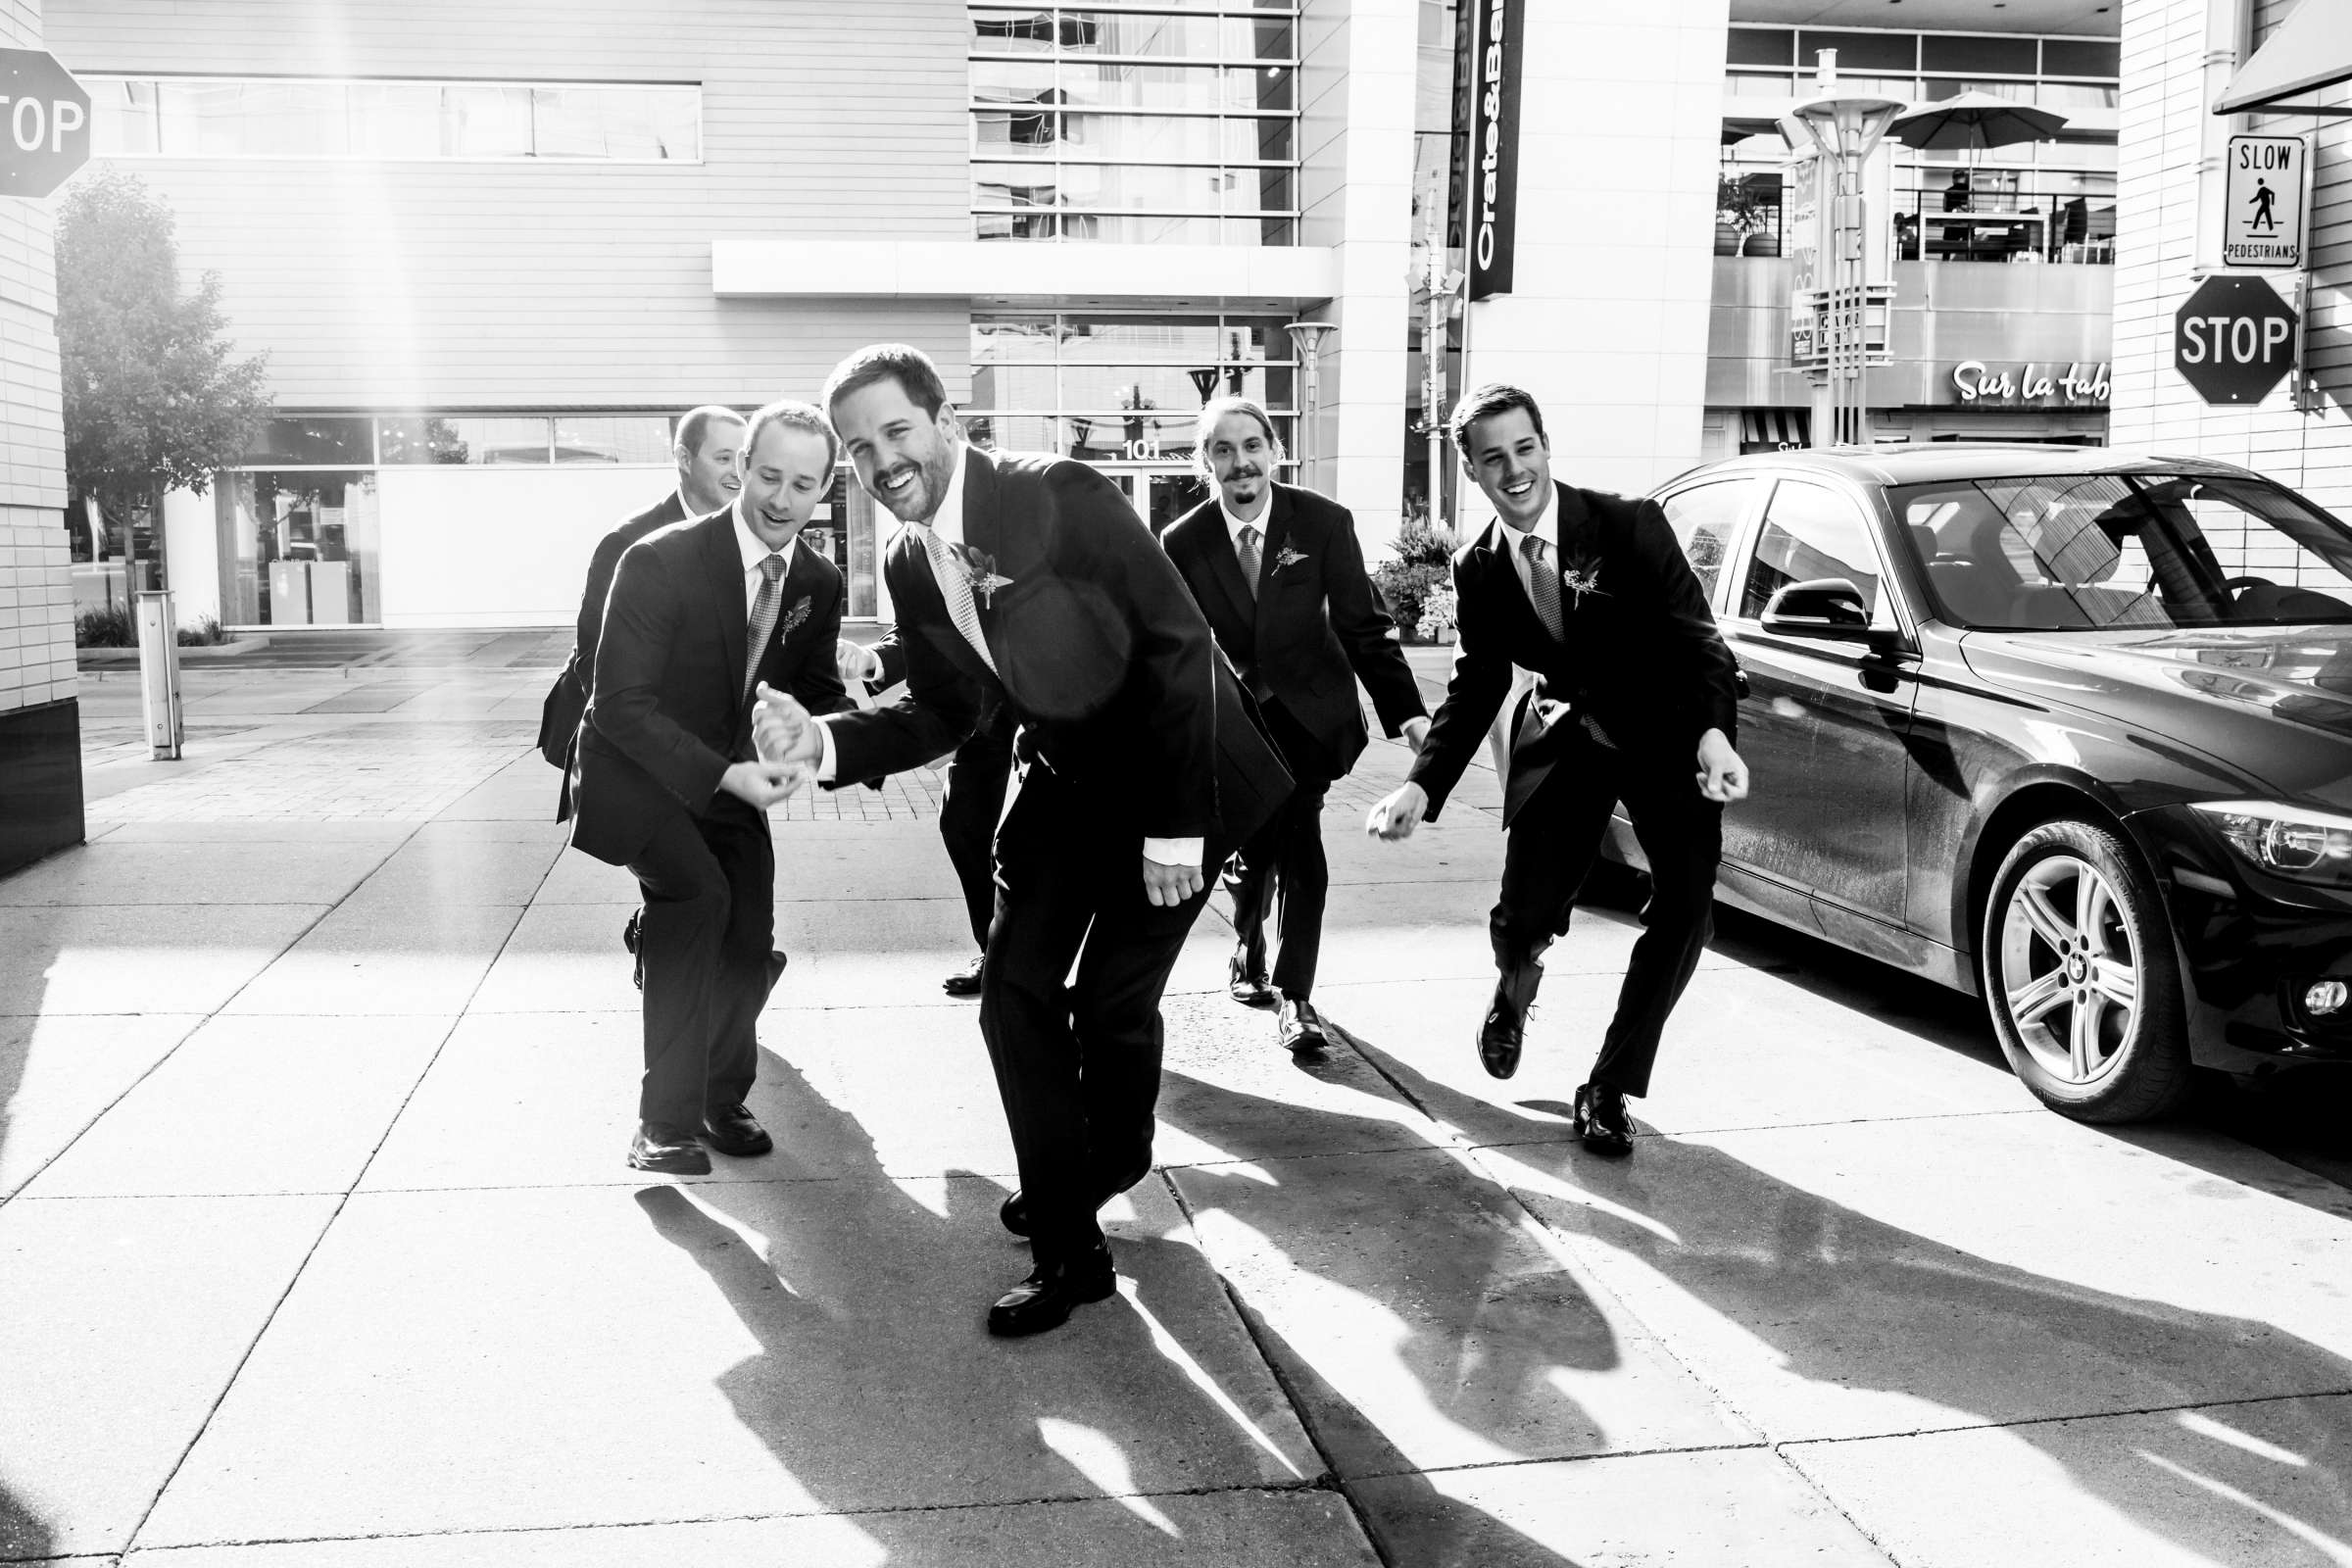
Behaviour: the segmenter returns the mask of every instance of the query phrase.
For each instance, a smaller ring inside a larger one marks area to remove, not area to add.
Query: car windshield
[[[2273,625],[2352,622],[2352,531],[2280,487],[2257,479],[2136,472],[1994,478],[1890,488],[1887,496],[1922,565],[1941,619],[1968,628],[2061,631],[2232,624]]]

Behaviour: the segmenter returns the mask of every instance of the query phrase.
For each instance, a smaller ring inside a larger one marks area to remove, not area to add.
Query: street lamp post
[[[1334,323],[1301,320],[1287,323],[1286,330],[1292,338],[1302,375],[1302,393],[1298,428],[1298,452],[1296,458],[1298,482],[1304,484],[1308,478],[1307,466],[1313,418],[1319,407],[1319,356],[1322,344],[1337,328]]]
[[[1837,91],[1836,50],[1819,51],[1818,96],[1796,106],[1790,115],[1836,173],[1831,266],[1820,324],[1828,380],[1828,430],[1815,423],[1815,445],[1866,445],[1868,430],[1867,390],[1869,285],[1866,277],[1865,206],[1862,190],[1862,167],[1895,118],[1909,106],[1875,94],[1840,94]]]
[[[1446,329],[1466,275],[1447,267],[1442,182],[1433,179],[1425,207],[1427,220],[1421,265],[1412,284],[1424,297],[1423,346],[1424,350],[1423,406],[1428,470],[1428,522],[1433,529],[1445,526],[1444,491],[1446,433],[1443,413],[1446,385]]]

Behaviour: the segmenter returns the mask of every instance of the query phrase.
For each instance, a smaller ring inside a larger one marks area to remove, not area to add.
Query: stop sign
[[[2297,316],[2262,277],[2217,275],[2206,278],[2176,313],[2175,367],[2210,405],[2250,405],[2260,402],[2293,367]]]
[[[90,100],[88,94],[51,55],[41,50],[0,50],[0,195],[39,198],[49,195],[86,161],[90,152]]]

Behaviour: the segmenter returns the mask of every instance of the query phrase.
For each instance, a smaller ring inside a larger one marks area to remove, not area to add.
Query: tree
[[[127,548],[131,511],[147,507],[160,531],[163,494],[173,487],[203,493],[215,471],[241,459],[271,412],[264,356],[236,360],[225,334],[219,274],[207,271],[190,293],[182,290],[171,210],[130,173],[108,170],[77,180],[58,210],[55,243],[67,478],[75,499],[94,499],[110,517],[123,519]]]

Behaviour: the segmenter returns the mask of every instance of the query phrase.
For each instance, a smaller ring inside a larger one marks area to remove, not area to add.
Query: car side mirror
[[[1788,584],[1773,594],[1760,617],[1763,631],[1774,635],[1869,644],[1875,648],[1887,639],[1873,630],[1866,602],[1860,590],[1847,579],[1820,579]]]

